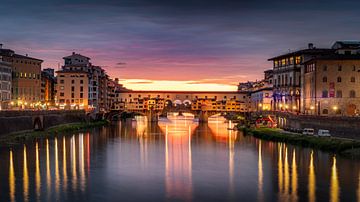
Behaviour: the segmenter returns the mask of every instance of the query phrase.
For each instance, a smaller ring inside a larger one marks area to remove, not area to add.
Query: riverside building
[[[11,97],[11,86],[12,76],[12,72],[11,68],[10,63],[3,61],[2,57],[0,55],[0,110],[7,109],[10,107]]]
[[[332,47],[333,53],[319,57],[309,59],[303,63],[304,67],[304,97],[303,95],[304,111],[305,114],[310,114],[326,116],[357,116],[360,112],[360,42],[352,41],[338,41]]]
[[[279,55],[268,60],[273,62],[273,104],[272,108],[275,110],[288,111],[296,112],[297,113],[304,112],[302,98],[303,94],[304,72],[304,64],[303,62],[315,57],[331,54],[335,51],[332,49],[323,49],[315,48],[313,44],[309,43],[307,48]]]

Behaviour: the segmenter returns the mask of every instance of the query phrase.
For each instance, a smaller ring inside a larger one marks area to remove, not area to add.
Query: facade
[[[108,90],[108,76],[105,71],[101,67],[92,65],[90,62],[90,58],[74,52],[73,51],[72,55],[64,57],[64,65],[62,68],[65,72],[84,73],[84,71],[87,75],[87,96],[88,94],[87,101],[87,108],[98,111],[105,111],[109,110],[108,107],[107,88]]]
[[[33,58],[26,55],[22,55],[16,54],[13,50],[7,49],[3,49],[1,44],[0,47],[0,55],[3,59],[3,61],[10,63],[12,70],[12,99],[14,104],[22,108],[27,108],[37,103],[41,100],[41,65],[43,61],[39,59]]]
[[[0,57],[0,110],[7,109],[10,107],[11,98],[11,94],[12,76],[12,72],[10,63],[6,62],[3,61],[1,55]]]
[[[334,54],[321,57],[314,58],[304,62],[305,69],[304,78],[304,110],[305,114],[310,114],[326,116],[357,116],[360,112],[360,69],[360,42],[358,46],[352,46],[350,48],[346,42],[336,42],[332,47],[337,49]],[[355,44],[351,42],[351,45]]]
[[[327,55],[332,53],[335,51],[332,49],[320,49],[316,48],[310,43],[307,49],[304,49],[284,54],[268,59],[268,60],[273,62],[273,100],[274,98],[273,107],[274,110],[288,111],[297,112],[304,112],[302,95],[303,96],[304,68],[303,62],[315,57]]]
[[[272,86],[268,85],[257,89],[254,89],[251,93],[251,105],[252,103],[251,109],[254,111],[270,111],[272,110],[273,102],[273,90]]]
[[[56,88],[55,87],[56,83],[56,79],[54,75],[54,69],[49,68],[45,68],[41,73],[41,102],[49,106],[50,104],[51,106],[55,105]]]
[[[60,109],[88,109],[88,85],[89,85],[87,72],[83,71],[67,70],[56,71],[57,75],[57,82],[58,80],[56,97],[57,99],[57,104]]]
[[[175,91],[131,91],[123,91],[119,93],[119,97],[117,97],[117,102],[118,104],[114,104],[117,109],[121,109],[122,106],[125,106],[125,109],[134,109],[133,105],[139,107],[140,105],[144,106],[141,109],[145,108],[146,102],[144,101],[151,100],[156,100],[156,103],[162,103],[163,101],[164,106],[170,105],[185,104],[190,104],[193,110],[203,110],[205,109],[211,111],[233,111],[246,112],[251,111],[250,100],[248,93],[242,92],[197,92]],[[129,108],[130,104],[132,106]]]

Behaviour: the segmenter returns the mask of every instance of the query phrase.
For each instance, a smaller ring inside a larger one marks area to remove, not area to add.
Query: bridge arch
[[[41,118],[42,117],[35,117],[33,122],[33,126],[34,130],[39,131],[37,130],[41,130],[45,129],[43,127],[43,122]]]

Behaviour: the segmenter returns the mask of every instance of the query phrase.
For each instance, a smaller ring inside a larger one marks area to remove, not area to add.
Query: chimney
[[[28,56],[28,54],[24,54],[26,55],[27,58]]]
[[[313,49],[314,47],[313,43],[308,43],[308,49]]]
[[[72,52],[72,55],[75,55],[75,52]]]

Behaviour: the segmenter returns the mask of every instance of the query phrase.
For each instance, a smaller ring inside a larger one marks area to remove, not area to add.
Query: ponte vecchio
[[[125,112],[123,111],[144,113],[152,120],[157,120],[152,116],[160,114],[166,109],[169,110],[174,109],[178,106],[184,106],[187,111],[192,113],[196,116],[198,116],[200,121],[205,122],[207,121],[207,117],[218,113],[229,112],[240,112],[244,113],[250,111],[250,98],[246,92],[234,91],[222,91],[218,92],[214,91],[135,91],[129,90],[117,94],[117,98],[112,111]]]

